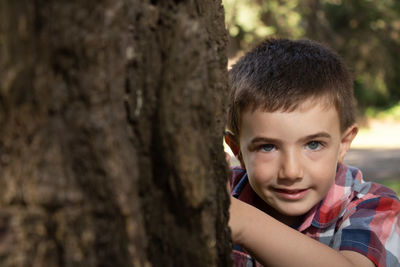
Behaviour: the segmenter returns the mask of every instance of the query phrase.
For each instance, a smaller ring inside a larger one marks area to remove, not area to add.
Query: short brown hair
[[[280,110],[285,111],[292,111],[305,101],[312,98],[317,99],[325,97],[329,104],[332,103],[338,111],[340,123],[340,128],[342,132],[355,122],[354,107],[353,80],[348,69],[339,55],[325,46],[314,41],[307,40],[269,39],[256,47],[241,58],[229,71],[229,78],[231,90],[228,117],[228,129],[237,139],[240,132],[241,114],[249,109],[253,111],[260,108],[265,111],[272,112]]]

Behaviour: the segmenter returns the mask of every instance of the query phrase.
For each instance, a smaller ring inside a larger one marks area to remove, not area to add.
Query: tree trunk
[[[178,1],[108,0],[67,1],[43,0],[2,0],[0,4],[0,261],[2,267],[18,266],[58,266],[62,267],[97,266],[227,266],[231,265],[229,232],[227,225],[229,200],[224,188],[227,175],[221,138],[224,124],[224,98],[226,94],[226,39],[221,1],[207,0]]]

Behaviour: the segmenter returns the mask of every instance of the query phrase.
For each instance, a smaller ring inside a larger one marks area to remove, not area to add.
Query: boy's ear
[[[226,143],[230,148],[235,156],[239,156],[238,155],[240,152],[240,147],[238,143],[236,142],[234,137],[231,133],[227,132],[224,137]]]
[[[357,134],[358,132],[358,126],[355,124],[352,125],[346,129],[342,135],[341,140],[341,144],[339,153],[339,157],[338,161],[340,164],[343,160],[347,152],[348,151],[353,140]]]
[[[239,161],[242,168],[245,168],[244,162],[242,156],[240,149],[240,145],[239,145],[234,137],[231,132],[226,132],[224,138],[227,145],[228,145],[235,156]]]

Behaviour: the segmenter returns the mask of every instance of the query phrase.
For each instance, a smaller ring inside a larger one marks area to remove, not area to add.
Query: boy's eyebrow
[[[259,143],[259,142],[270,143],[279,143],[283,142],[279,139],[264,137],[254,137],[250,142],[250,144]],[[313,140],[311,139],[322,138],[331,138],[331,136],[329,133],[325,132],[320,132],[318,133],[309,135],[304,137],[300,139],[300,141]]]
[[[257,137],[253,138],[250,142],[250,144],[259,143],[281,143],[281,140],[273,138],[263,137]]]
[[[306,136],[303,138],[301,138],[302,142],[304,140],[309,140],[319,138],[331,138],[331,135],[329,133],[325,132],[320,132],[318,133]]]

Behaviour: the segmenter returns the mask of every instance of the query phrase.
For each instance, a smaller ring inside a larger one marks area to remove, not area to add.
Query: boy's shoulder
[[[359,203],[368,199],[384,198],[388,198],[398,202],[399,200],[396,193],[391,189],[378,183],[365,181],[363,178],[362,172],[359,169],[349,165],[342,164],[338,164],[333,191],[342,191],[344,194],[337,194],[338,192],[334,195],[342,195],[348,199],[348,201],[355,202]]]
[[[330,246],[335,249],[342,250],[353,250],[366,256],[378,266],[397,266],[399,262],[400,251],[398,244],[400,237],[399,233],[400,205],[399,199],[394,191],[380,184],[371,182],[364,182],[361,171],[353,167],[341,164],[338,168],[335,183],[318,209],[318,215],[313,217],[312,228],[317,231],[313,233],[305,233]]]
[[[348,184],[350,188],[346,205],[342,213],[342,220],[355,217],[364,218],[364,221],[370,221],[370,225],[375,224],[372,222],[398,220],[400,215],[400,201],[396,193],[391,189],[378,183],[372,182],[365,182],[362,178],[361,171],[351,166],[341,165],[343,166],[339,166],[346,174],[346,184]],[[344,186],[344,190],[346,190],[346,186]],[[387,217],[385,218],[378,218],[380,217]]]

